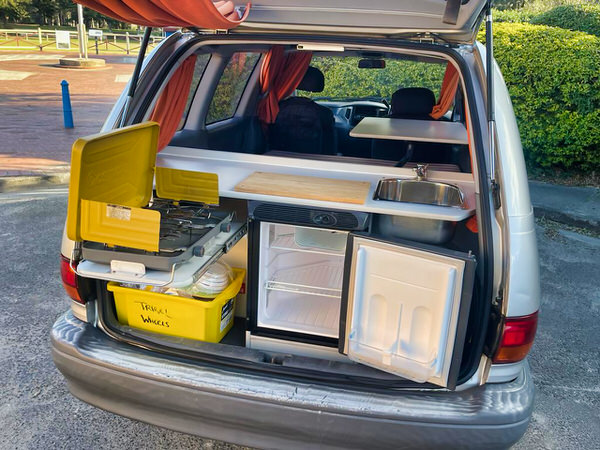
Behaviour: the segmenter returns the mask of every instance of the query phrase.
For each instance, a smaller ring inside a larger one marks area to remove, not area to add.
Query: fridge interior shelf
[[[270,328],[337,338],[339,333],[338,327],[340,312],[340,303],[339,298],[330,298],[303,293],[276,291],[270,291],[267,305],[263,305],[263,310],[259,312],[258,325]]]
[[[266,289],[282,291],[340,299],[343,274],[343,265],[337,264],[330,262],[322,262],[296,267],[292,269],[282,269],[278,270],[272,274],[272,278],[266,282]]]
[[[274,238],[270,245],[270,249],[277,250],[301,252],[342,257],[344,256],[344,250],[331,249],[308,246],[301,246],[296,241],[295,235],[292,231],[292,233],[281,234]]]

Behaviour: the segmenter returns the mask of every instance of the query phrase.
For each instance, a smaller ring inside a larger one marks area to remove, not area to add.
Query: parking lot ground
[[[49,344],[49,331],[56,318],[69,308],[69,302],[61,287],[58,264],[60,242],[66,211],[66,189],[0,194],[0,247],[4,250],[0,263],[0,358],[0,424],[0,448],[34,449],[43,448],[115,448],[239,449],[238,446],[185,435],[116,416],[83,403],[69,394],[64,380],[52,363]],[[542,306],[537,337],[529,360],[537,392],[532,421],[524,438],[515,446],[519,449],[596,449],[600,440],[599,335],[600,311],[600,239],[584,231],[568,229],[546,220],[538,220],[537,233],[541,264]]]
[[[124,88],[133,70],[134,58],[115,55],[105,56],[107,67],[100,69],[69,69],[57,67],[58,59],[62,54],[0,52],[0,158],[0,176],[13,175],[21,175],[25,169],[15,168],[13,158],[40,158],[46,160],[57,166],[69,162],[71,147],[76,138],[98,132],[115,101]],[[67,80],[69,84],[75,128],[65,130],[63,123],[61,88],[61,80]]]

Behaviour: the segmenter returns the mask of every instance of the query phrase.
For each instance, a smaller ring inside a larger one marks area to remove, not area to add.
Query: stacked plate
[[[230,283],[233,278],[233,273],[231,269],[227,264],[220,262],[216,262],[209,267],[205,273],[201,276],[197,282],[187,289],[187,292],[195,297],[210,298],[214,298],[224,290]]]

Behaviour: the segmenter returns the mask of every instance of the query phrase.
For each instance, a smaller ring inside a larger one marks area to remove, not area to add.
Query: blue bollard
[[[69,84],[66,80],[62,80],[61,84],[62,90],[63,115],[64,123],[64,128],[74,128],[73,117],[70,98],[69,89]]]

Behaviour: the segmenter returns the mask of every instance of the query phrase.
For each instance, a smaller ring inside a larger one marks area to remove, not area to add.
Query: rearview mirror
[[[386,67],[386,65],[385,60],[381,59],[361,59],[358,64],[358,68],[375,69],[382,69]]]

